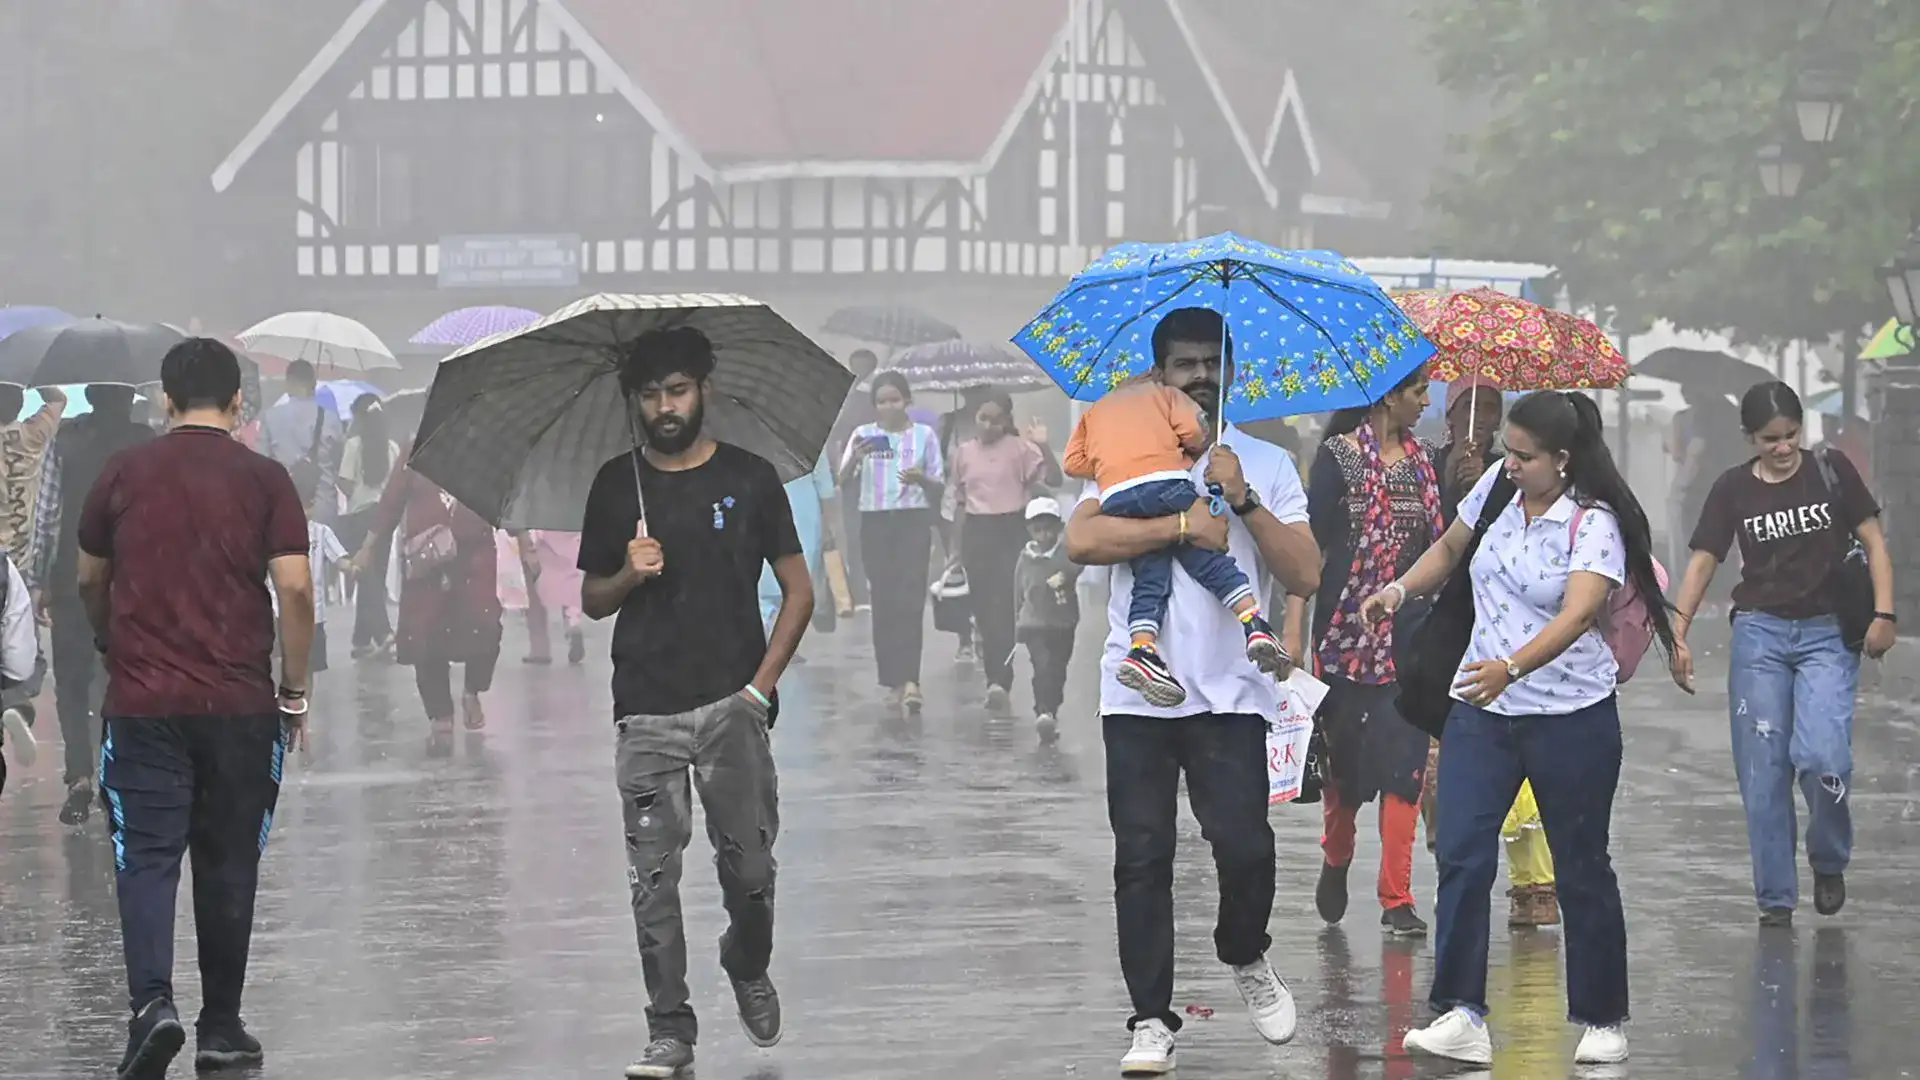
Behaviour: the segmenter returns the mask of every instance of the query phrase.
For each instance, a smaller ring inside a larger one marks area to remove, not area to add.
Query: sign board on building
[[[579,281],[582,241],[578,235],[556,234],[548,235],[485,235],[444,237],[439,241],[438,284],[440,288],[509,287],[521,286],[574,287]]]

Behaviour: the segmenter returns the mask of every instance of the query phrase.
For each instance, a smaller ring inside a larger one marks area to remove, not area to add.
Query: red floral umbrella
[[[1433,381],[1452,382],[1476,373],[1507,390],[1584,389],[1619,387],[1631,371],[1628,363],[1603,330],[1588,320],[1484,287],[1454,292],[1419,290],[1395,292],[1394,299],[1439,351],[1428,367]]]

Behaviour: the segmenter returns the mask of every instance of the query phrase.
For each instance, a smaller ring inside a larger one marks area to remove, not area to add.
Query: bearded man
[[[617,781],[622,801],[631,896],[648,997],[649,1045],[625,1074],[633,1078],[672,1077],[692,1064],[697,1027],[686,984],[687,952],[678,887],[684,850],[692,838],[692,795],[700,796],[730,925],[720,941],[720,963],[732,983],[742,1025],[752,1043],[771,1047],[782,1031],[779,1000],[770,977],[778,806],[769,732],[778,714],[777,685],[813,615],[812,583],[785,491],[772,463],[739,447],[717,441],[702,429],[715,360],[713,346],[699,330],[685,327],[649,333],[635,340],[621,362],[620,383],[645,437],[645,447],[604,464],[591,487],[581,531],[582,612],[595,620],[618,614],[612,645]],[[764,566],[771,566],[783,597],[770,632],[763,626],[757,588]]]

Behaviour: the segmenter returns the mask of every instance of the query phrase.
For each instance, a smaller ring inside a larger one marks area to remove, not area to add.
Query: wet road
[[[1088,640],[1077,658],[1061,748],[1038,750],[1027,722],[987,719],[973,670],[945,663],[953,638],[929,634],[929,709],[915,722],[881,712],[862,626],[808,641],[808,662],[789,678],[775,745],[782,771],[783,827],[775,977],[784,993],[787,1039],[772,1052],[746,1045],[711,944],[723,925],[702,833],[684,883],[696,1005],[705,1019],[697,1075],[705,1080],[879,1080],[926,1072],[1019,1078],[1117,1075],[1126,1008],[1113,947],[1110,853]],[[291,765],[264,874],[247,1012],[277,1078],[616,1077],[645,1041],[642,988],[627,900],[603,657],[581,670],[524,668],[511,621],[507,659],[490,701],[491,730],[444,761],[426,756],[423,718],[406,669],[344,662],[320,678],[314,750]],[[1633,951],[1633,1062],[1622,1070],[1572,1070],[1557,932],[1494,934],[1495,1078],[1566,1076],[1821,1078],[1911,1076],[1920,993],[1920,952],[1906,906],[1920,877],[1920,734],[1912,714],[1874,707],[1858,723],[1857,857],[1847,911],[1823,921],[1804,908],[1796,932],[1757,930],[1720,694],[1689,701],[1649,674],[1626,692],[1627,764],[1614,828]],[[1276,810],[1281,862],[1273,957],[1301,1003],[1300,1038],[1286,1049],[1259,1043],[1211,952],[1212,869],[1185,811],[1177,892],[1181,973],[1176,1004],[1217,1008],[1181,1037],[1182,1075],[1215,1078],[1413,1078],[1451,1074],[1403,1056],[1399,1036],[1423,1016],[1431,946],[1382,941],[1362,882],[1343,930],[1324,931],[1312,911],[1319,825],[1313,808]],[[0,809],[0,1076],[10,1080],[107,1076],[122,1047],[124,1003],[109,854],[97,816],[84,831],[60,827],[57,746],[29,774],[17,770]],[[198,1005],[188,904],[182,904],[179,988],[184,1012]],[[1419,906],[1430,914],[1433,870],[1425,854],[1416,857]],[[1361,865],[1378,857],[1363,829]]]

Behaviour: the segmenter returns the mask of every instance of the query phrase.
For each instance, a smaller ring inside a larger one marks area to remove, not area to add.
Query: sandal
[[[469,731],[480,731],[486,727],[486,719],[479,695],[475,694],[467,694],[463,701],[464,727]]]

